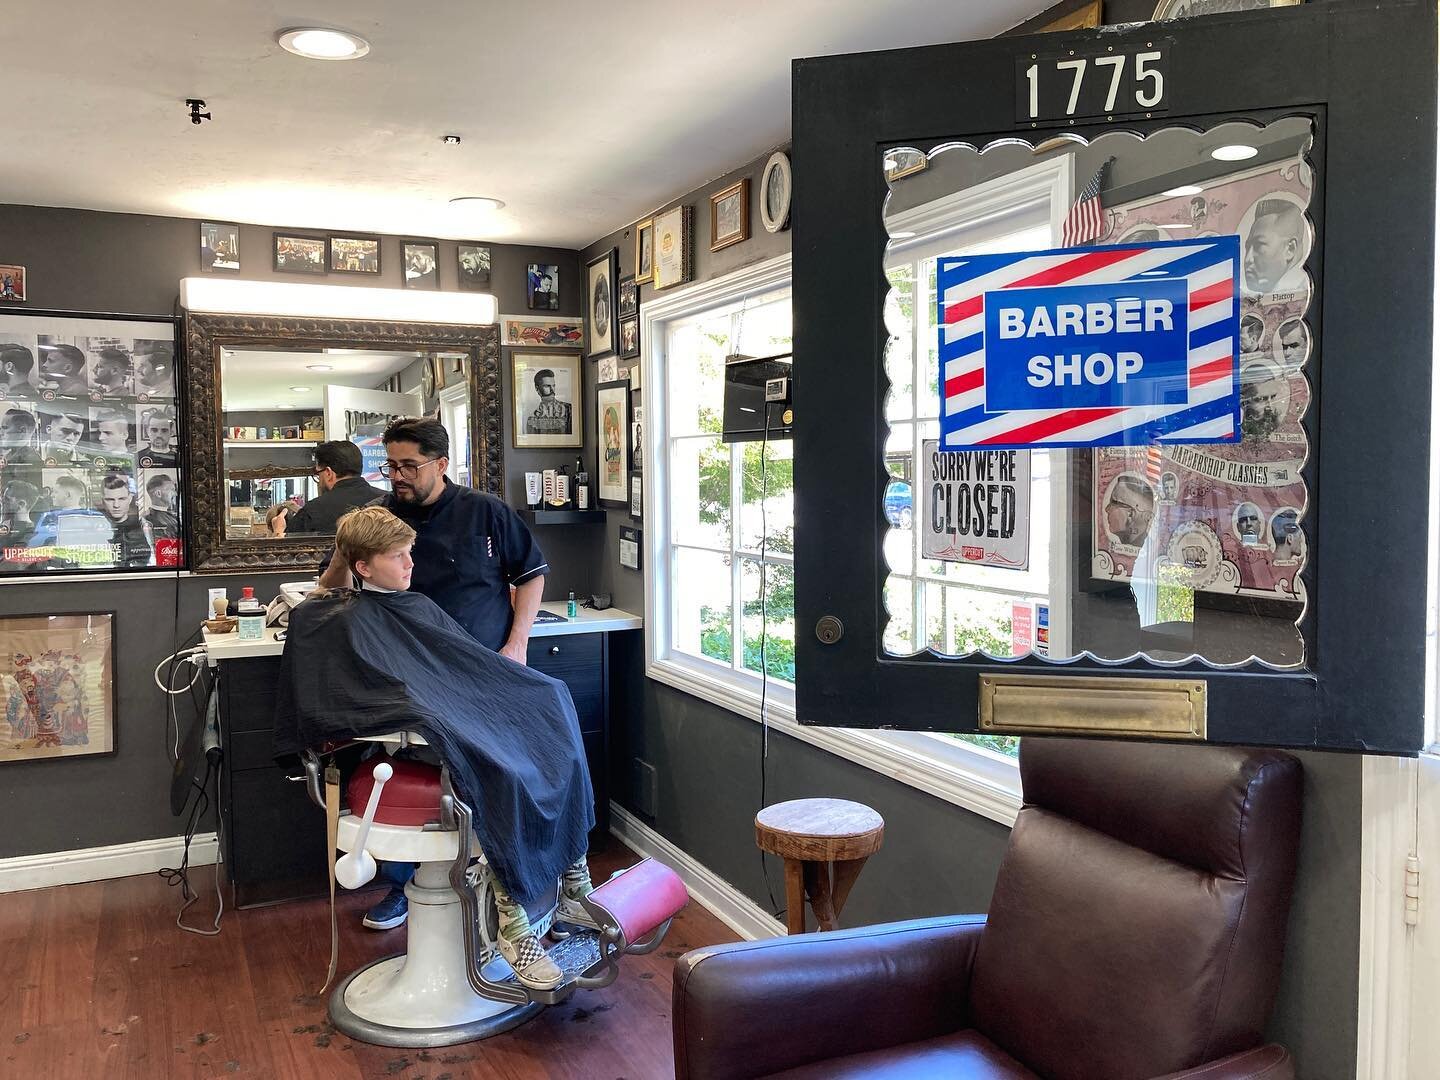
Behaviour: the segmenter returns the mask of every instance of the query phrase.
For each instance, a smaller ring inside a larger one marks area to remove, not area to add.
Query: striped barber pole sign
[[[937,265],[942,450],[1076,447],[1234,442],[1240,438],[1240,410],[1237,354],[1239,311],[1239,237],[1232,235],[1193,240],[942,258]]]

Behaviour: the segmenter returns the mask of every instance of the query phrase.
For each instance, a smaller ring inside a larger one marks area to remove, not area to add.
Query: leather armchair
[[[696,949],[677,961],[673,987],[674,1064],[678,1080],[984,1077],[1008,1080],[1292,1079],[1294,1064],[1284,1047],[1264,1044],[1263,1032],[1278,984],[1299,837],[1302,771],[1294,756],[1274,751],[1056,739],[1029,739],[1020,753],[1025,804],[1015,823],[987,915],[959,915]]]

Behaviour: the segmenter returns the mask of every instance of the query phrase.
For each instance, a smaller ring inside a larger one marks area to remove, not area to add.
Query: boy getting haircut
[[[368,562],[377,556],[414,543],[417,532],[382,506],[365,506],[344,514],[337,525],[336,548],[338,555],[353,567],[360,561]]]

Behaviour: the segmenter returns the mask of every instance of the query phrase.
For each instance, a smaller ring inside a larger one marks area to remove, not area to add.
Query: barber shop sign
[[[1239,326],[1239,237],[1232,235],[1198,240],[1065,249],[938,259],[937,286],[942,451],[1235,442],[1240,436],[1239,382],[1236,357]]]

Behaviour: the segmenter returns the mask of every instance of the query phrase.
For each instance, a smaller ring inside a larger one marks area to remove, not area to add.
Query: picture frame
[[[642,518],[643,512],[642,498],[643,494],[643,479],[641,473],[633,473],[631,477],[630,492],[630,506],[629,513],[631,518],[638,520]]]
[[[457,246],[457,280],[463,289],[484,289],[489,287],[491,274],[491,250],[489,246],[472,243],[460,242]]]
[[[599,383],[596,389],[597,441],[597,467],[596,474],[598,502],[603,507],[625,510],[629,507],[631,462],[629,449],[630,415],[630,393],[628,379]]]
[[[584,342],[584,319],[572,317],[539,317],[500,315],[502,332],[501,344],[510,347],[536,348],[581,348]]]
[[[676,207],[655,217],[654,266],[654,287],[659,290],[690,282],[693,277],[693,230],[694,208],[688,205]]]
[[[618,280],[618,317],[623,319],[629,316],[638,315],[639,299],[639,291],[635,276],[631,275]]]
[[[618,356],[623,359],[636,357],[640,354],[639,325],[638,317],[621,318],[620,324]]]
[[[434,241],[402,240],[401,251],[402,285],[407,288],[430,290],[439,290],[439,243]]]
[[[914,174],[924,171],[928,168],[928,157],[924,152],[912,147],[895,147],[883,152],[882,165],[886,181],[890,183]]]
[[[649,283],[654,281],[654,218],[637,223],[634,227],[634,260],[635,270],[634,279],[637,284]]]
[[[644,415],[643,405],[636,403],[632,401],[631,416],[631,446],[632,472],[638,472],[642,471],[644,441],[643,437]]]
[[[333,272],[362,274],[379,276],[381,270],[381,242],[379,236],[349,235],[331,234],[328,238],[328,267]]]
[[[323,275],[328,272],[328,247],[326,238],[293,233],[273,232],[272,237],[272,267],[277,272]]]
[[[0,264],[0,301],[24,302],[26,298],[26,267],[15,264]]]
[[[768,233],[775,233],[784,229],[788,224],[793,192],[793,177],[790,159],[784,151],[776,151],[768,160],[761,174],[759,197],[759,206],[762,225]]]
[[[618,249],[612,248],[586,263],[586,311],[590,324],[589,345],[586,355],[593,359],[614,353],[617,336],[616,295],[618,272]]]
[[[444,358],[436,356],[428,359],[433,371],[434,384],[437,392],[445,388],[447,384],[447,364]]]
[[[710,250],[714,252],[747,240],[750,235],[749,177],[746,177],[710,196]]]
[[[517,449],[575,448],[583,445],[584,422],[583,409],[583,361],[579,351],[535,353],[516,350],[511,353],[512,445]]]
[[[41,614],[0,616],[0,687],[6,700],[7,738],[0,740],[0,763],[114,754],[117,699],[114,611],[97,611],[58,615]]]
[[[200,253],[201,271],[206,272],[222,271],[235,272],[240,271],[240,233],[239,224],[202,222],[200,226]]]
[[[527,305],[530,310],[541,310],[558,311],[560,306],[560,267],[555,264],[530,263],[527,270]]]
[[[621,526],[619,530],[619,561],[621,566],[634,570],[640,570],[642,565],[642,533],[640,529],[626,526]]]

